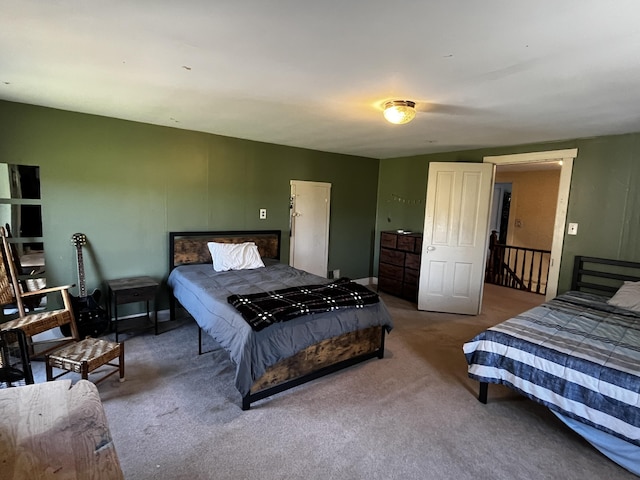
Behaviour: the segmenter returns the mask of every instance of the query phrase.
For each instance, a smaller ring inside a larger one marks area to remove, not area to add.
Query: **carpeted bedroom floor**
[[[413,304],[382,294],[396,325],[387,338],[385,359],[375,359],[258,402],[248,412],[240,409],[240,396],[233,386],[233,365],[212,340],[206,339],[213,352],[197,356],[197,328],[192,320],[182,320],[162,335],[140,334],[126,339],[126,383],[110,379],[98,386],[126,480],[151,479],[475,479],[638,479],[605,457],[557,420],[548,410],[501,386],[490,386],[487,406],[476,401],[477,383],[467,378],[462,344],[483,329],[543,301],[540,296],[487,285],[482,316],[466,316],[418,312]],[[44,374],[37,363],[33,366],[37,377]]]

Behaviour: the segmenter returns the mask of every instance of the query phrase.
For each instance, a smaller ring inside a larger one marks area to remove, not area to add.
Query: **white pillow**
[[[265,267],[260,255],[257,246],[252,242],[248,242],[235,244],[231,243],[226,243],[208,242],[208,247],[212,257],[214,270],[218,272],[232,270],[252,269],[256,268]]]
[[[623,285],[619,288],[614,296],[607,301],[608,304],[619,307],[635,311],[640,313],[640,282],[635,282],[625,281]]]

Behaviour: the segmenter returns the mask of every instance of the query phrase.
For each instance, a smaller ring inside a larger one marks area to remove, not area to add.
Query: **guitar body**
[[[86,236],[81,233],[74,233],[71,239],[76,249],[78,267],[79,295],[75,296],[71,295],[71,303],[79,335],[81,339],[88,336],[97,337],[105,333],[109,326],[110,320],[108,313],[100,304],[101,292],[97,289],[87,296],[86,292],[82,248],[87,242]],[[60,328],[64,336],[68,336],[72,333],[69,325],[65,325]]]
[[[78,297],[71,295],[71,303],[80,339],[88,336],[96,338],[106,332],[109,326],[109,320],[107,311],[100,305],[101,291],[96,289],[89,295],[82,297]],[[69,324],[59,327],[65,336],[72,335]]]

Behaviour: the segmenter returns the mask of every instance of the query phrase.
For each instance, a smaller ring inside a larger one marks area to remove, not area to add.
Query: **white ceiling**
[[[381,0],[171,0],[0,0],[0,99],[64,109],[298,147],[379,158],[633,132],[640,132],[640,0],[443,0],[439,1]],[[400,126],[384,122],[380,105],[391,98],[418,101],[419,114],[412,123]]]

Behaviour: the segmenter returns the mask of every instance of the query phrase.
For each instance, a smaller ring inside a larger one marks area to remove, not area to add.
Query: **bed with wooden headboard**
[[[177,305],[181,304],[199,325],[199,353],[202,353],[202,332],[209,334],[227,351],[236,368],[236,387],[242,396],[242,409],[247,410],[252,403],[306,382],[374,357],[383,358],[385,333],[392,328],[391,317],[382,301],[359,308],[338,309],[331,312],[312,313],[271,325],[255,332],[227,300],[234,294],[250,295],[305,285],[327,284],[329,280],[279,263],[281,231],[277,230],[262,231],[192,232],[170,232],[169,264],[170,314],[174,319]],[[255,242],[265,267],[215,272],[208,242],[240,244]]]
[[[470,377],[480,382],[479,400],[486,404],[488,383],[502,384],[547,407],[567,425],[585,438],[605,455],[634,473],[640,476],[640,263],[583,256],[576,256],[571,290],[478,334],[463,346]]]

